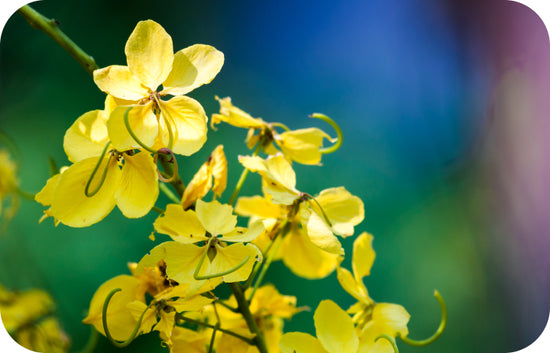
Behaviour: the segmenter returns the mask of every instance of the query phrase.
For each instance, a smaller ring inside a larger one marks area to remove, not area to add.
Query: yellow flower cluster
[[[50,295],[41,290],[33,289],[19,292],[9,291],[0,284],[0,309],[2,322],[5,328],[16,341],[24,347],[33,351],[42,352],[63,353],[68,351],[70,344],[69,338],[62,329],[57,319],[54,315],[55,305]]]
[[[17,170],[17,166],[6,149],[0,149],[0,220],[9,221],[15,214],[19,205],[19,200],[16,195],[16,193],[18,182],[16,175]],[[8,206],[4,208],[3,204],[7,204]]]
[[[384,353],[396,350],[395,337],[407,338],[409,314],[400,305],[374,302],[368,294],[362,278],[369,275],[375,256],[370,235],[364,233],[355,239],[351,272],[340,266],[345,255],[341,240],[355,235],[355,229],[364,219],[364,206],[362,200],[341,186],[328,188],[314,195],[297,190],[297,179],[292,162],[319,166],[323,155],[337,150],[342,141],[342,134],[336,122],[321,114],[311,115],[330,124],[336,130],[337,139],[317,128],[292,130],[280,123],[271,123],[252,116],[232,104],[230,98],[219,99],[220,111],[212,116],[211,127],[222,122],[248,130],[246,144],[254,152],[237,158],[244,168],[228,202],[220,202],[228,182],[228,163],[222,145],[216,147],[185,187],[178,172],[177,155],[189,156],[202,148],[207,138],[207,116],[200,103],[184,95],[213,80],[223,65],[224,55],[212,46],[197,44],[174,53],[171,38],[159,24],[149,20],[138,23],[125,45],[127,66],[113,65],[94,71],[93,78],[99,89],[107,93],[104,109],[87,112],[79,117],[66,132],[63,145],[71,165],[50,178],[35,199],[47,208],[42,219],[53,216],[54,222],[73,227],[87,227],[102,220],[117,206],[125,217],[139,218],[154,210],[160,214],[153,224],[155,232],[172,238],[157,245],[137,263],[129,264],[131,274],[122,274],[103,283],[93,295],[87,317],[83,320],[120,347],[130,344],[136,336],[157,331],[162,342],[173,352],[261,353],[296,352],[365,352]],[[340,285],[358,301],[346,313],[332,300],[322,301],[313,315],[318,338],[302,333],[283,333],[284,322],[300,311],[296,297],[283,295],[273,286],[262,283],[271,262],[281,260],[295,275],[308,279],[324,278],[336,271]],[[236,199],[249,171],[261,176],[261,195]],[[156,206],[161,191],[172,201],[168,205]],[[221,286],[231,289],[231,297],[224,299],[218,297]],[[238,216],[248,218],[248,227],[239,226]],[[333,145],[324,146],[325,139]]]

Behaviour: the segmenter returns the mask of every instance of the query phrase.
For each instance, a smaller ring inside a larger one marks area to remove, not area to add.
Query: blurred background
[[[441,315],[432,290],[439,289],[449,308],[448,329],[438,341],[424,349],[399,344],[401,352],[508,352],[521,349],[537,338],[546,324],[550,307],[550,218],[547,214],[550,204],[550,119],[550,48],[545,27],[536,14],[522,5],[507,1],[442,0],[258,1],[75,1],[47,0],[32,4],[42,15],[59,20],[62,30],[96,60],[100,67],[125,63],[124,44],[138,20],[157,20],[173,38],[175,51],[196,43],[211,44],[226,54],[225,66],[213,82],[189,94],[203,104],[208,115],[219,111],[214,96],[231,96],[233,103],[254,116],[299,128],[315,125],[330,131],[329,127],[306,118],[312,112],[326,113],[341,125],[345,139],[339,152],[323,157],[323,166],[296,166],[298,189],[314,194],[328,187],[343,185],[365,202],[366,220],[355,230],[372,232],[377,256],[371,275],[364,280],[375,301],[401,303],[411,314],[409,338],[421,339],[433,334]],[[76,350],[85,344],[90,329],[81,323],[97,286],[116,275],[128,272],[126,262],[136,261],[165,238],[148,239],[156,213],[137,220],[127,220],[115,209],[105,220],[89,228],[54,227],[50,219],[38,225],[43,206],[23,199],[18,213],[0,237],[0,283],[11,289],[42,288],[54,296],[61,321]],[[19,179],[24,190],[37,193],[49,178],[48,157],[53,157],[60,166],[68,164],[62,145],[64,131],[84,112],[103,108],[104,95],[78,63],[46,35],[34,29],[16,13],[3,29],[0,46],[0,129],[15,142],[19,151]],[[283,294],[298,295],[298,304],[315,308],[321,299],[331,298],[345,309],[354,301],[340,287],[334,275],[319,281],[302,281],[277,262],[267,274]],[[217,144],[224,143],[230,169],[229,188],[233,187],[241,171],[236,155],[248,153],[243,143],[247,132],[222,124],[199,153],[179,161],[186,183]],[[124,350],[115,349],[102,337],[97,351],[108,352],[161,350],[156,333],[141,338]],[[312,312],[296,315],[284,328],[314,333]],[[258,194],[259,178],[251,174],[242,195]],[[343,241],[350,256],[353,239]]]

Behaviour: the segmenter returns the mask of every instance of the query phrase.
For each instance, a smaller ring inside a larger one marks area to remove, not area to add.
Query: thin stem
[[[221,300],[215,302],[223,306],[229,310],[235,313],[239,313],[239,311],[238,309],[233,307]]]
[[[440,324],[438,328],[434,334],[430,337],[424,340],[414,340],[407,337],[403,337],[400,335],[397,336],[405,343],[412,346],[421,347],[426,346],[432,343],[440,337],[444,330],[446,326],[447,322],[447,310],[446,305],[444,301],[439,292],[435,289],[434,295],[440,306],[442,314]]]
[[[94,350],[97,344],[99,336],[98,332],[92,325],[90,335],[86,344],[81,350],[77,351],[77,353],[92,353]]]
[[[249,169],[245,167],[237,183],[228,203],[229,205],[233,205],[240,191],[249,172]],[[257,156],[261,150],[262,142],[263,141],[259,141],[252,155],[253,156]]]
[[[17,194],[24,198],[28,200],[33,201],[35,200],[35,194],[22,190],[19,186],[16,186],[15,190]]]
[[[160,183],[159,186],[160,189],[172,202],[177,203],[179,204],[181,201],[175,193],[171,191],[165,183]]]
[[[70,38],[59,29],[59,24],[57,20],[47,18],[26,4],[18,10],[19,14],[23,16],[32,27],[41,30],[49,36],[68,52],[92,77],[94,70],[99,68],[94,59],[73,42]]]
[[[163,168],[167,174],[172,175],[176,175],[174,179],[170,183],[174,188],[180,199],[184,192],[185,187],[179,175],[174,173],[175,167],[172,161],[171,156],[161,153],[159,155],[159,159]],[[181,202],[178,199],[177,203]]]
[[[213,329],[217,328],[215,327],[217,326],[213,325],[197,320],[186,317],[180,314],[177,314],[176,318],[182,321],[188,322],[189,323],[206,327]],[[226,334],[233,336],[246,342],[250,345],[255,345],[254,340],[248,338],[228,330],[218,327],[217,330]]]
[[[162,215],[163,213],[164,215],[164,210],[156,206],[154,206],[150,209],[153,211],[158,213]]]
[[[254,296],[256,291],[262,282],[267,272],[267,271],[271,264],[282,243],[284,232],[286,232],[288,221],[289,220],[285,219],[284,223],[281,227],[276,237],[272,243],[274,245],[268,250],[269,252],[268,256],[262,267],[258,277],[253,287],[250,295],[248,300],[251,302]]]
[[[233,283],[228,284],[233,294],[236,299],[238,304],[238,308],[245,320],[247,324],[249,329],[252,333],[256,335],[254,338],[254,344],[258,349],[260,353],[268,353],[267,347],[261,331],[260,331],[252,314],[250,311],[249,304],[245,297],[241,284],[237,282]]]

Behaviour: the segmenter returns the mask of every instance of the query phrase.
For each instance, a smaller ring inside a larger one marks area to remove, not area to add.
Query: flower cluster
[[[58,320],[55,316],[55,305],[49,294],[39,289],[32,289],[20,292],[7,290],[0,284],[0,310],[4,327],[16,341],[24,347],[33,351],[42,352],[63,353],[68,351],[70,344],[70,340],[61,327]]]
[[[92,297],[87,317],[83,320],[120,347],[130,344],[137,336],[156,331],[164,345],[172,352],[330,352],[390,352],[398,350],[395,341],[398,336],[407,344],[409,313],[400,305],[375,302],[369,295],[362,278],[369,275],[375,255],[371,245],[373,237],[364,232],[354,240],[351,272],[341,266],[345,253],[342,241],[353,236],[365,213],[363,201],[342,186],[330,187],[313,195],[298,189],[293,163],[319,166],[323,156],[336,151],[342,142],[342,132],[333,120],[322,114],[311,115],[329,124],[337,132],[335,138],[318,128],[292,130],[283,124],[253,117],[233,104],[230,98],[219,99],[220,111],[211,117],[211,126],[222,123],[249,130],[245,142],[252,153],[237,158],[244,170],[227,202],[222,197],[228,183],[228,165],[223,146],[217,146],[185,186],[178,172],[178,156],[189,156],[200,150],[207,140],[208,118],[201,104],[185,94],[215,79],[224,62],[224,54],[210,46],[199,43],[174,53],[171,38],[158,23],[148,20],[137,23],[125,46],[127,66],[114,65],[93,71],[93,78],[99,89],[107,94],[103,109],[88,112],[79,117],[65,133],[63,145],[71,165],[62,168],[48,180],[36,198],[46,209],[42,218],[53,217],[55,223],[75,227],[87,227],[101,221],[117,206],[126,218],[140,218],[152,211],[160,213],[153,224],[152,241],[159,234],[170,239],[155,246],[136,263],[129,263],[130,274],[121,274],[104,282]],[[336,270],[340,285],[358,301],[346,313],[332,300],[321,301],[314,315],[317,338],[304,333],[283,333],[284,321],[305,309],[297,306],[297,297],[282,294],[272,285],[263,283],[271,262],[281,260],[295,275],[307,279],[325,278]],[[237,197],[250,171],[261,178],[261,191],[255,196]],[[232,295],[226,299],[218,297],[222,287],[230,288]],[[161,191],[171,202],[162,206],[158,200]]]

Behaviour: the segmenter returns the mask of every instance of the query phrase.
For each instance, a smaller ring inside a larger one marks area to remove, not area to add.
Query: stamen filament
[[[399,351],[395,341],[390,335],[384,333],[380,335],[375,338],[375,342],[382,338],[389,342],[391,344],[394,351],[394,353],[399,353]]]
[[[111,162],[112,154],[107,160],[107,164],[101,176],[99,183],[93,191],[89,191],[90,186],[104,158],[110,144],[110,140],[105,146],[86,184],[85,189],[85,194],[87,197],[91,197],[95,195],[100,189],[105,181],[110,162]]]
[[[107,309],[110,301],[114,294],[122,290],[120,288],[116,288],[109,292],[103,305],[102,316],[102,322],[106,337],[110,340],[112,344],[119,348],[122,348],[127,346],[135,339],[138,334],[139,329],[145,313],[149,308],[148,306],[140,316],[136,325],[134,329],[129,338],[121,342],[116,340],[112,337],[108,328],[107,321]]]
[[[446,305],[444,301],[439,292],[435,289],[434,295],[437,300],[439,304],[441,309],[442,315],[439,327],[434,334],[430,337],[424,340],[414,340],[407,337],[403,337],[399,334],[398,336],[403,342],[411,346],[420,347],[426,346],[432,343],[440,337],[444,330],[446,326],[447,322],[447,310]]]
[[[128,107],[124,113],[124,123],[127,130],[131,137],[143,148],[149,152],[157,154],[157,151],[150,147],[144,144],[137,136],[132,129],[129,122],[129,118],[128,114],[129,112],[133,107],[131,106],[129,107]]]
[[[314,113],[310,115],[310,117],[322,120],[326,122],[333,127],[337,135],[337,139],[336,141],[332,146],[325,148],[319,150],[321,154],[329,154],[334,152],[338,150],[341,146],[343,139],[343,134],[341,129],[337,123],[326,115],[318,113]]]

